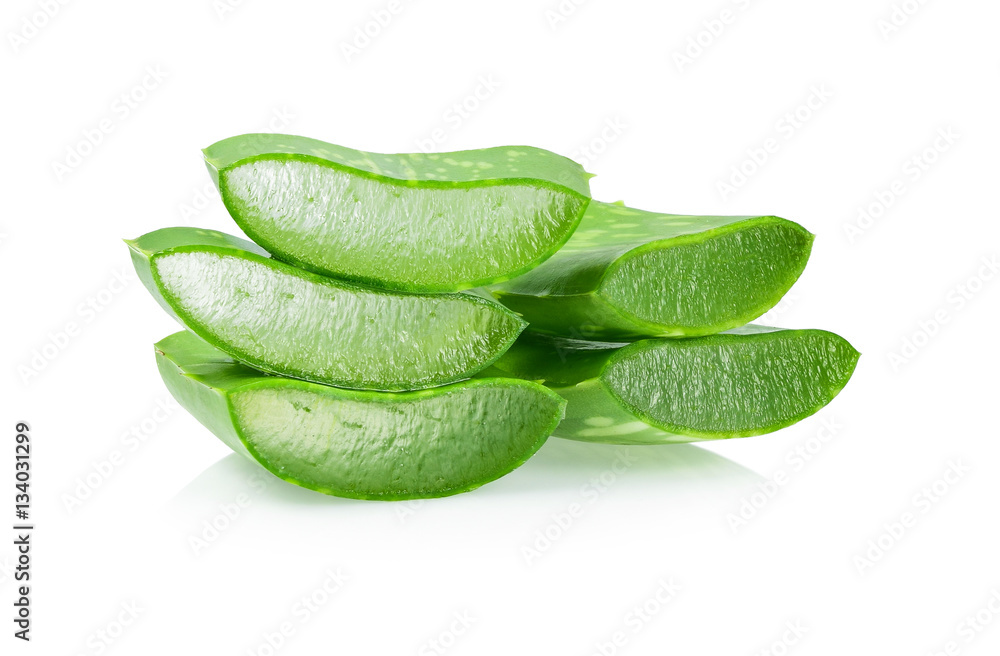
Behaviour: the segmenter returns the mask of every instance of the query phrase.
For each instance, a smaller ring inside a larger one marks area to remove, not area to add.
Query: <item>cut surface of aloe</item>
[[[160,304],[190,330],[237,359],[265,371],[342,387],[392,391],[431,387],[466,378],[490,364],[512,344],[525,325],[523,321],[491,299],[468,292],[449,294],[405,294],[373,289],[313,274],[274,260],[252,243],[218,232],[192,228],[166,228],[128,242],[139,277]]]
[[[860,354],[843,338],[823,330],[785,330],[751,325],[717,335],[678,339],[647,339],[624,345],[526,334],[482,376],[507,375],[543,383],[568,400],[566,416],[554,435],[575,440],[623,444],[655,444],[753,436],[778,430],[813,414],[830,402],[849,381]]]
[[[632,339],[644,336],[692,336],[713,334],[746,324],[774,306],[800,276],[810,255],[813,235],[794,222],[771,216],[690,216],[661,214],[595,201],[590,204],[577,230],[562,249],[540,266],[523,275],[489,288],[496,298],[528,320],[533,331],[580,339]]]
[[[507,474],[528,459],[545,441],[559,421],[566,401],[540,385],[517,379],[475,379],[427,390],[397,393],[345,390],[293,379],[265,375],[241,364],[186,330],[167,337],[155,345],[157,365],[164,382],[177,401],[234,451],[251,458],[276,476],[294,484],[331,495],[363,499],[397,500],[445,496],[467,491]]]
[[[518,146],[435,154],[380,154],[364,152],[298,136],[249,134],[218,141],[204,150],[206,162],[230,214],[246,234],[277,258],[323,274],[390,289],[431,292],[456,291],[505,280],[527,270],[549,257],[571,235],[589,201],[589,174],[571,160],[538,148]]]

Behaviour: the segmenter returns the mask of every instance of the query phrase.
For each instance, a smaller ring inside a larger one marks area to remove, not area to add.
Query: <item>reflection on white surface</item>
[[[478,498],[501,495],[551,493],[555,495],[573,491],[590,482],[598,493],[607,488],[640,488],[649,495],[682,487],[688,492],[701,486],[708,488],[738,484],[750,484],[763,480],[759,474],[723,457],[693,445],[631,446],[595,444],[551,438],[534,457],[512,473],[463,496],[473,495]],[[267,491],[261,495],[263,503],[277,505],[335,505],[339,503],[369,505],[383,505],[378,502],[366,502],[327,496],[279,480],[248,459],[234,453],[216,462],[180,491],[171,504],[176,507],[195,506],[226,498],[241,491],[253,493],[257,478]]]
[[[607,467],[609,459],[621,458],[629,460],[628,478],[638,484],[655,484],[700,482],[709,485],[723,483],[760,480],[760,475],[728,459],[690,444],[637,446],[625,446],[596,444],[553,438],[521,469],[531,472],[531,476],[544,486],[561,482],[570,484],[576,480],[576,473],[582,471],[602,470]]]
[[[294,539],[301,550],[336,551],[351,558],[401,558],[404,542],[408,557],[437,559],[470,555],[499,557],[518,567],[530,568],[558,553],[616,548],[621,542],[642,543],[657,536],[707,532],[723,535],[727,532],[725,516],[744,492],[763,480],[758,474],[721,456],[692,445],[648,446],[601,445],[551,439],[533,458],[509,475],[471,492],[438,499],[390,502],[363,501],[326,496],[282,481],[240,455],[232,454],[216,462],[184,488],[167,506],[177,533],[184,536],[188,553],[198,558],[253,549],[281,549],[281,542]]]

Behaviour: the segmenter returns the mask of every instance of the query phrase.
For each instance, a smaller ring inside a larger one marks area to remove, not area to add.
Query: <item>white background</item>
[[[1000,647],[1000,564],[998,560],[997,275],[982,263],[998,256],[998,4],[984,0],[907,2],[893,27],[894,0],[610,2],[552,2],[428,0],[339,3],[263,0],[182,0],[167,2],[5,0],[2,21],[3,156],[0,256],[4,345],[0,431],[7,435],[0,477],[0,587],[3,654],[652,654],[995,654]],[[769,323],[838,331],[864,353],[850,386],[821,413],[778,434],[699,447],[613,448],[552,440],[522,469],[473,493],[417,505],[330,499],[260,476],[170,401],[155,369],[151,344],[177,328],[134,279],[122,239],[174,224],[238,231],[211,189],[198,149],[233,134],[270,130],[302,134],[377,152],[413,152],[437,137],[436,151],[528,143],[578,158],[594,173],[594,197],[674,213],[777,214],[800,222],[818,235],[809,268]],[[13,640],[13,435],[17,420],[30,421],[34,438],[33,642]],[[365,25],[394,8],[390,21],[355,52],[345,51]]]

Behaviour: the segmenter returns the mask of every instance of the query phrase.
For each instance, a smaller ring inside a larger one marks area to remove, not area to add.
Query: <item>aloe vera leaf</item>
[[[159,303],[190,330],[233,357],[264,371],[347,388],[395,391],[431,387],[466,378],[490,364],[509,347],[524,328],[525,322],[491,299],[469,292],[446,294],[405,294],[368,288],[310,273],[270,258],[258,247],[241,239],[213,231],[191,228],[166,228],[127,242],[139,277]]]
[[[265,375],[241,364],[186,330],[167,337],[155,345],[157,366],[168,389],[180,404],[228,446],[288,482],[326,494],[361,499],[397,500],[446,496],[470,490],[501,477],[522,464],[541,447],[561,418],[566,401],[541,385],[516,379],[474,379],[432,389],[398,393],[345,390],[293,379]]]
[[[569,238],[589,202],[589,174],[573,161],[542,149],[520,146],[435,154],[378,154],[359,151],[299,136],[250,134],[225,139],[204,149],[206,162],[229,212],[247,235],[279,259],[319,273],[388,289],[425,292],[457,291],[502,281],[528,270],[548,258]]]
[[[677,339],[648,339],[626,344],[581,341],[527,333],[481,376],[507,375],[543,383],[568,400],[566,417],[554,434],[559,437],[584,441],[623,444],[658,444],[753,436],[773,432],[810,416],[830,402],[849,381],[860,354],[843,338],[823,330],[787,330],[752,325],[717,335]]]
[[[601,340],[627,340],[648,336],[694,336],[712,334],[744,325],[772,308],[795,282],[805,267],[814,236],[794,222],[771,216],[687,216],[656,213],[592,201],[577,230],[563,248],[543,264],[520,277],[488,288],[496,298],[530,322],[531,330],[570,338]]]

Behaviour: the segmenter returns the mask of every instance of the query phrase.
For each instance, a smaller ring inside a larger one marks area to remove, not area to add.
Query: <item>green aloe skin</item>
[[[727,333],[683,339],[646,339],[629,344],[590,342],[527,333],[482,376],[508,375],[545,384],[568,401],[566,416],[554,434],[559,437],[583,441],[622,444],[664,444],[760,435],[786,427],[818,411],[833,399],[850,379],[860,354],[843,338],[823,330],[788,330],[749,325]]]
[[[596,201],[591,203],[574,235],[552,258],[524,275],[488,288],[498,300],[524,317],[534,331],[571,338],[626,341],[647,336],[706,336],[747,324],[773,307],[795,282],[805,267],[814,236],[796,223],[772,216],[694,216],[661,214]]]
[[[422,389],[465,379],[490,364],[510,346],[525,327],[523,320],[491,299],[469,292],[446,294],[405,294],[369,288],[313,274],[274,260],[253,243],[222,233],[194,228],[166,228],[127,242],[139,277],[158,302],[187,328],[228,354],[263,371],[347,388],[392,391]]]
[[[228,138],[204,149],[205,160],[230,214],[245,233],[277,258],[315,272],[388,289],[416,292],[451,292],[504,281],[530,269],[551,256],[572,234],[590,200],[589,175],[575,162],[545,150],[522,146],[433,154],[380,154],[364,152],[298,136],[252,134]]]
[[[522,464],[541,447],[561,418],[566,401],[539,384],[515,379],[475,379],[423,391],[393,393],[347,390],[264,374],[244,366],[191,333],[183,330],[155,344],[157,366],[166,385],[178,402],[234,451],[247,456],[281,479],[329,495],[361,499],[396,500],[440,497],[468,491],[501,477]]]

